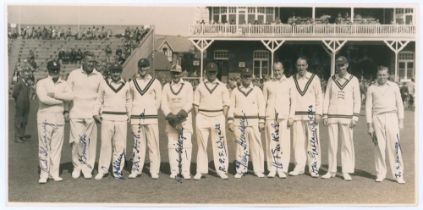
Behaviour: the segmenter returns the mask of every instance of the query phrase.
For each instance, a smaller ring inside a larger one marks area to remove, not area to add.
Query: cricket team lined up
[[[122,172],[126,158],[128,124],[134,141],[133,148],[132,167],[128,178],[135,178],[142,173],[147,149],[150,162],[150,174],[153,179],[159,179],[160,159],[158,114],[160,108],[166,119],[167,144],[170,168],[170,179],[180,175],[185,179],[191,179],[190,168],[192,153],[192,137],[195,128],[197,145],[196,173],[194,179],[199,180],[208,173],[207,144],[211,142],[214,166],[218,177],[228,180],[229,162],[227,141],[235,140],[236,144],[235,178],[242,178],[247,172],[250,159],[257,177],[285,177],[304,174],[307,166],[310,177],[329,179],[337,174],[337,156],[338,142],[341,146],[342,177],[350,181],[355,168],[355,157],[353,137],[353,130],[358,121],[361,107],[359,83],[356,77],[348,73],[349,62],[343,55],[336,59],[336,74],[330,78],[324,95],[322,91],[319,77],[308,71],[307,58],[299,57],[296,63],[297,73],[288,78],[284,74],[284,68],[281,62],[274,62],[274,78],[264,84],[263,90],[252,84],[253,72],[247,68],[241,68],[241,84],[231,92],[217,78],[218,66],[214,63],[208,63],[205,69],[206,77],[194,91],[190,83],[182,79],[182,68],[178,65],[173,65],[170,71],[172,80],[163,86],[149,73],[150,65],[148,59],[139,59],[137,74],[127,82],[121,78],[122,68],[118,63],[110,67],[110,77],[105,79],[95,69],[94,54],[87,52],[80,69],[72,70],[66,82],[60,78],[60,63],[51,60],[47,66],[49,76],[36,84],[36,92],[40,103],[37,115],[40,173],[39,183],[46,183],[49,178],[60,182],[59,170],[64,134],[65,118],[70,120],[70,143],[72,147],[73,178],[78,179],[82,173],[85,178],[92,178],[95,162],[97,142],[97,124],[101,125],[101,142],[96,179],[100,180],[110,172],[116,179],[124,179]],[[404,111],[398,85],[388,80],[389,74],[387,67],[382,66],[377,70],[377,81],[368,88],[366,100],[366,118],[369,134],[374,143],[374,159],[376,171],[376,182],[385,180],[387,170],[385,155],[386,151],[392,175],[399,183],[405,183],[399,135],[399,131],[403,126]],[[329,135],[328,142],[328,173],[319,176],[322,149],[319,128],[321,122],[327,127]],[[294,154],[294,169],[288,173],[292,146]],[[233,135],[236,139],[227,139],[226,126]],[[265,139],[261,140],[261,132],[265,132]],[[265,161],[268,172],[265,176]]]

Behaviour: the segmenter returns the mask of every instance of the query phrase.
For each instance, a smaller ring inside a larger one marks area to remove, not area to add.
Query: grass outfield
[[[416,201],[415,146],[414,131],[414,112],[406,111],[405,116],[405,127],[401,134],[401,145],[405,167],[405,179],[407,183],[403,185],[397,184],[393,179],[388,168],[387,179],[381,183],[375,183],[375,172],[373,160],[373,144],[366,133],[365,116],[361,116],[354,133],[356,164],[356,171],[349,182],[343,180],[338,166],[338,176],[329,180],[312,178],[308,175],[290,176],[286,179],[272,178],[258,178],[252,175],[252,171],[239,180],[233,178],[234,171],[235,147],[233,135],[229,134],[228,139],[229,157],[231,161],[230,168],[230,176],[228,180],[222,180],[215,175],[213,162],[209,163],[209,175],[200,181],[190,180],[185,180],[181,183],[169,178],[169,168],[167,152],[167,142],[164,131],[164,123],[160,123],[160,129],[161,171],[159,180],[151,179],[148,172],[148,160],[142,176],[135,179],[116,180],[109,175],[100,181],[92,179],[88,180],[81,177],[77,180],[72,179],[71,147],[68,142],[69,128],[67,123],[65,130],[65,141],[63,147],[61,163],[61,176],[64,180],[60,182],[50,181],[45,185],[38,184],[38,144],[36,126],[36,103],[31,108],[27,133],[32,135],[31,141],[21,144],[13,142],[14,108],[13,101],[9,101],[9,127],[8,158],[8,202],[112,203],[151,204],[175,203],[198,204],[260,204],[285,205],[292,204],[296,205],[305,204],[352,204],[357,205],[378,204],[382,205],[391,204],[400,204],[413,205]],[[322,166],[320,170],[321,175],[325,174],[327,169],[327,146],[328,136],[326,127],[321,126]],[[191,174],[195,174],[196,149],[197,145],[193,137],[193,152],[191,168]],[[132,148],[133,142],[128,133],[127,150],[127,156],[132,158]],[[209,161],[212,160],[209,143]],[[129,175],[128,171],[124,170],[124,176]],[[293,157],[291,151],[291,171]],[[338,155],[338,165],[340,165],[340,155]],[[99,140],[96,148],[100,147]],[[164,122],[162,117],[159,122]],[[93,175],[97,173],[95,168]]]

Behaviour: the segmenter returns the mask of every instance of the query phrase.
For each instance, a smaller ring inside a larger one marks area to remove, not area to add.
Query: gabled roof
[[[188,40],[188,38],[180,36],[160,35],[156,35],[156,50],[160,49],[166,42],[173,52],[180,53],[186,53],[191,51],[194,50],[194,47],[190,40]]]

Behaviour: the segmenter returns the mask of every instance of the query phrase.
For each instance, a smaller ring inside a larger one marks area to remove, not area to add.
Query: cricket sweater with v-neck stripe
[[[360,112],[361,107],[360,90],[358,78],[348,73],[342,77],[335,75],[329,78],[326,89],[325,94],[323,105],[323,118],[340,118],[353,119],[357,120]]]
[[[320,80],[318,76],[309,72],[306,72],[305,75],[301,76],[298,73],[292,76],[293,80],[294,80],[296,101],[295,111],[295,115],[294,120],[309,120],[310,115],[318,114],[316,115],[322,115],[323,96],[321,88]]]
[[[100,83],[98,97],[100,111],[101,115],[104,120],[123,121],[127,121],[131,106],[131,96],[130,96],[128,84],[122,79],[116,82],[114,82],[109,78],[105,79]]]
[[[137,77],[130,81],[129,87],[132,97],[131,122],[131,124],[157,124],[158,114],[158,110],[160,107],[162,90],[161,83],[156,79],[150,75],[146,75],[145,78]]]
[[[260,122],[264,123],[265,119],[265,102],[263,94],[259,87],[255,86],[251,83],[248,87],[244,87],[241,85],[233,90],[231,94],[230,101],[230,106],[228,112],[228,123],[234,122],[235,126],[239,126],[242,120],[246,120],[247,126],[256,126]]]
[[[223,106],[229,106],[229,93],[226,87],[226,85],[216,79],[215,81],[211,82],[207,80],[199,84],[197,88],[194,93],[194,100],[193,105],[198,107],[201,113],[207,116],[217,116],[223,114]]]

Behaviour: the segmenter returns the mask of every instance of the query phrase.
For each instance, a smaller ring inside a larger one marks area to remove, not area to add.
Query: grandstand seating
[[[35,53],[35,58],[38,68],[36,72],[34,72],[34,77],[36,81],[41,78],[45,77],[47,74],[46,67],[46,63],[50,60],[58,56],[59,51],[63,48],[65,51],[69,51],[73,48],[76,50],[81,49],[83,52],[88,50],[94,53],[97,57],[97,61],[102,62],[106,62],[106,54],[105,49],[107,45],[111,46],[113,56],[117,48],[123,48],[124,40],[123,38],[112,37],[108,39],[78,40],[73,39],[69,40],[63,40],[54,39],[50,40],[34,39],[25,39],[20,37],[16,39],[9,39],[9,51],[8,58],[9,74],[8,72],[10,88],[12,88],[11,82],[14,69],[17,64],[19,59],[22,61],[28,58],[31,50]],[[69,73],[72,69],[78,68],[79,64],[72,63],[74,64],[62,64],[62,74],[65,75]],[[107,29],[114,28],[113,35],[122,34],[127,26],[113,26],[115,27],[108,26]],[[134,26],[130,26],[131,28],[135,28]],[[68,26],[61,26],[67,28]],[[95,26],[100,28],[101,26]]]

